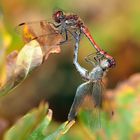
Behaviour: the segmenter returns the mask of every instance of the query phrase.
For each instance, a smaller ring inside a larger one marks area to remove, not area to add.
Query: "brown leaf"
[[[34,40],[24,46],[18,54],[16,51],[15,51],[10,54],[7,58],[7,79],[5,83],[1,88],[0,86],[0,94],[1,96],[7,93],[12,89],[14,88],[25,79],[30,72],[34,69],[42,64],[43,56],[41,48],[38,42]]]

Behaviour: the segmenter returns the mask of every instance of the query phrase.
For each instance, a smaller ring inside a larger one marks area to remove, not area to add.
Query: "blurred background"
[[[80,16],[89,29],[96,41],[101,47],[115,58],[117,64],[116,67],[108,72],[105,84],[108,90],[114,94],[115,92],[114,88],[118,87],[128,79],[133,74],[140,72],[140,7],[140,1],[138,0],[130,1],[132,0],[108,0],[104,1],[100,0],[72,0],[68,1],[64,0],[27,0],[16,0],[12,1],[6,0],[0,0],[0,48],[1,52],[4,51],[8,54],[14,50],[20,50],[24,44],[22,40],[15,32],[15,26],[22,22],[46,19],[52,22],[52,14],[55,9],[63,9],[65,12],[74,13]],[[83,81],[79,74],[75,69],[72,63],[73,55],[73,47],[63,47],[61,54],[52,54],[45,63],[34,71],[32,73],[28,78],[9,95],[5,96],[0,99],[0,133],[2,134],[5,129],[9,127],[21,116],[44,100],[48,102],[50,107],[53,111],[53,119],[58,122],[61,122],[67,119],[67,116],[75,94],[76,89]],[[94,50],[86,38],[82,38],[79,59],[80,64],[90,70],[90,66],[84,62],[84,57],[92,51]],[[140,83],[140,79],[138,80],[134,80],[136,83]],[[140,76],[136,75],[134,79]]]

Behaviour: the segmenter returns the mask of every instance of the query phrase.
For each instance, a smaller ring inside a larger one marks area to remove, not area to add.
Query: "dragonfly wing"
[[[101,82],[96,82],[94,83],[93,84],[92,95],[91,95],[94,106],[94,108],[92,112],[91,113],[92,119],[90,121],[90,128],[94,129],[101,128],[101,118],[100,111],[102,106],[103,96],[103,86]]]
[[[102,100],[103,107],[103,109],[106,113],[107,111],[107,113],[111,118],[114,114],[113,102],[113,98],[111,94],[109,93],[111,92],[105,92],[105,86],[103,82],[102,81],[102,85],[103,89],[102,87],[103,98],[102,96],[103,102]]]
[[[92,97],[92,99],[94,103],[95,107],[100,107],[98,108],[102,107],[103,93],[103,86],[101,82],[97,82],[93,83]]]
[[[89,109],[85,111],[84,115],[83,116],[84,116],[85,124],[92,132],[96,132],[96,130],[100,129],[102,127],[101,118],[102,117],[101,114],[101,108],[100,108],[102,104],[102,83],[100,82],[94,82],[93,84],[92,82],[92,87],[90,91],[90,97],[93,104],[92,103],[92,108]],[[82,118],[82,116],[80,117]]]
[[[59,41],[62,40],[62,36],[59,32],[53,25],[53,24],[50,23],[45,20],[40,20],[42,21],[27,22],[19,24],[16,28],[16,31],[20,34],[21,34],[23,38],[26,43],[29,42],[34,39],[38,40],[40,44],[44,46],[45,45],[50,45],[54,44]]]
[[[22,35],[24,41],[27,43],[33,40],[37,40],[41,46],[44,54],[45,54],[45,59],[47,59],[48,55],[51,53],[56,53],[60,52],[60,47],[59,45],[60,43],[63,39],[63,37],[53,25],[53,24],[50,23],[45,20],[41,20],[43,21],[28,22],[22,23],[17,26],[16,29],[17,32]]]
[[[90,129],[94,131],[97,130],[98,127],[99,129],[102,128],[103,125],[101,124],[104,124],[104,119],[102,115],[106,112],[102,113],[104,112],[101,112],[101,110],[104,106],[105,108],[105,102],[108,102],[105,100],[106,96],[104,93],[105,93],[105,89],[104,85],[102,81],[98,81],[98,82],[93,83],[92,95],[91,95],[94,106],[94,107],[89,116],[90,116],[89,123]],[[109,107],[109,112],[107,113],[110,113],[110,108],[112,112],[112,110],[111,105],[107,106]]]
[[[81,84],[77,89],[75,97],[69,113],[68,116],[68,120],[70,121],[74,119],[76,118],[74,117],[76,117],[79,110],[79,109],[84,101],[84,100],[86,97],[86,96],[90,95],[87,93],[89,93],[91,88],[91,84],[88,82],[84,82],[86,83]]]

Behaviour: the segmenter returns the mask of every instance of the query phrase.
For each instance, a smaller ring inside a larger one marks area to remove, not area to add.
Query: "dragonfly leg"
[[[81,32],[79,32],[79,33],[75,31],[73,34],[72,32],[68,30],[71,35],[73,36],[77,43],[78,42],[79,43],[81,36]]]
[[[60,27],[62,25],[60,24],[57,25],[51,22],[47,22],[52,25],[56,28]]]
[[[72,105],[70,109],[70,111],[68,115],[68,121],[74,120],[77,115],[79,109],[83,102],[85,98],[88,94],[90,89],[90,83],[88,82],[81,84],[77,89],[75,97]]]
[[[92,60],[87,56],[86,58],[85,56],[85,60],[86,62],[92,64],[95,68],[96,65],[94,61]]]
[[[65,39],[64,40],[60,42],[60,46],[61,45],[66,42],[68,41],[68,33],[66,29],[64,30],[65,34]],[[61,33],[62,35],[62,32]]]

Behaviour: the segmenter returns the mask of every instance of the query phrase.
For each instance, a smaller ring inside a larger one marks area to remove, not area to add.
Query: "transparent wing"
[[[41,20],[43,21],[28,22],[19,24],[16,28],[16,31],[22,36],[25,43],[29,43],[30,41],[35,40],[40,44],[44,57],[44,61],[45,60],[48,58],[49,54],[54,53],[59,53],[61,51],[59,43],[63,40],[63,36],[60,34],[58,32],[53,25],[54,24],[49,23],[45,20]]]
[[[105,100],[106,96],[105,93],[105,89],[102,81],[98,81],[98,82],[93,83],[92,95],[91,95],[94,106],[92,110],[91,110],[87,113],[88,119],[88,121],[87,121],[89,129],[94,132],[97,131],[102,128],[105,128],[106,123],[107,125],[107,120],[108,120],[107,118],[111,116],[109,115],[108,117],[108,113],[110,114],[110,110],[112,113],[112,109],[110,105],[109,110],[109,112],[104,111],[104,109],[103,109],[105,104],[103,103],[107,102]]]
[[[60,27],[55,27],[55,25],[54,24],[49,22],[46,20],[42,20],[40,21],[26,22],[19,24],[16,28],[17,33],[21,35],[23,39],[26,43],[30,42],[30,41],[35,39],[36,40],[43,46],[50,46],[60,44],[60,42],[62,42],[66,39],[66,35],[65,32],[61,33],[59,32],[61,32],[59,28]],[[63,44],[61,45],[71,45],[75,44],[73,43],[71,34],[68,31],[68,41],[67,41]]]
[[[76,118],[74,117],[76,117],[79,110],[79,109],[84,101],[85,98],[87,98],[85,97],[89,95],[89,92],[91,88],[91,84],[88,82],[84,82],[86,83],[81,84],[77,89],[75,97],[69,113],[68,116],[68,120],[70,121],[74,119]]]
[[[103,95],[102,100],[102,107],[104,111],[108,114],[110,118],[114,115],[114,110],[112,102],[113,102],[113,98],[111,98],[109,92],[105,92],[105,86],[103,82],[101,80],[102,87],[102,91]]]
[[[91,129],[94,129],[92,130],[99,128],[101,128],[102,124],[101,126],[101,117],[100,113],[102,112],[100,112],[102,107],[103,97],[103,86],[101,82],[100,81],[96,81],[98,82],[93,83],[92,95],[91,95],[94,106],[93,111],[92,109],[91,115],[93,118],[89,121],[91,121],[90,125]]]
[[[45,20],[40,21],[28,22],[27,22],[19,24],[16,28],[16,30],[23,38],[25,42],[29,42],[34,39],[38,39],[41,44],[43,45],[55,43],[58,39],[62,38],[62,37],[59,33],[57,29],[53,26],[54,25],[50,23]]]
[[[94,103],[95,107],[101,108],[102,107],[103,95],[103,86],[101,82],[102,81],[98,81],[93,83],[92,95],[92,99]]]

